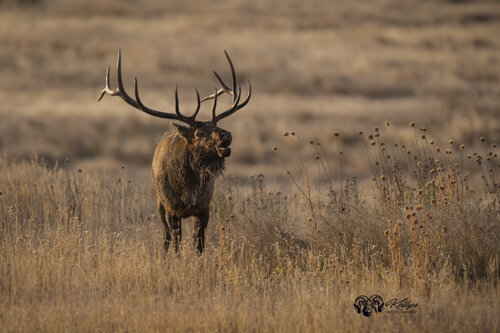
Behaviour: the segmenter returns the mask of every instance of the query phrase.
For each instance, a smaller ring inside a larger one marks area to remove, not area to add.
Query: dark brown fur
[[[166,133],[157,145],[153,160],[153,180],[157,189],[159,213],[165,228],[165,250],[168,250],[172,237],[177,251],[182,232],[180,219],[195,216],[194,233],[194,242],[198,251],[202,252],[204,248],[204,234],[209,218],[209,205],[213,194],[215,178],[224,171],[224,160],[230,153],[231,134],[219,128],[212,122],[201,122],[193,127],[186,127],[174,124],[176,131]]]

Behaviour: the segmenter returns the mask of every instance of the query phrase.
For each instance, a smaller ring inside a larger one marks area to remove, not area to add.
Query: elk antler
[[[224,93],[227,93],[233,96],[233,103],[229,109],[218,115],[213,112],[212,122],[216,123],[232,114],[246,105],[250,99],[251,95],[251,86],[249,81],[248,83],[249,87],[249,91],[247,96],[243,103],[238,104],[240,100],[241,96],[241,86],[237,82],[236,76],[233,64],[226,50],[224,52],[230,66],[232,77],[232,88],[228,87],[216,71],[214,71],[214,74],[222,86],[222,87],[213,94],[207,96],[202,99],[201,102],[211,99],[214,99],[214,104],[217,97],[218,96]]]
[[[200,100],[199,92],[196,89],[197,101],[197,107],[194,113],[189,117],[180,113],[179,106],[178,91],[177,86],[175,92],[175,114],[155,110],[148,107],[143,104],[139,96],[137,78],[134,78],[135,84],[135,100],[128,95],[125,90],[123,85],[121,71],[121,49],[118,49],[117,66],[117,89],[113,90],[110,85],[110,66],[107,67],[106,80],[106,84],[99,97],[98,102],[102,99],[105,94],[112,96],[118,96],[123,99],[126,103],[150,115],[161,118],[179,120],[191,126],[197,123],[195,119],[198,114],[202,102],[210,99],[214,99],[214,103],[212,111],[212,122],[216,123],[226,117],[232,114],[246,105],[250,99],[251,95],[251,86],[249,81],[249,89],[248,96],[242,104],[238,104],[241,98],[241,87],[237,82],[234,67],[228,53],[224,51],[231,69],[232,79],[232,88],[228,87],[215,70],[214,73],[221,84],[222,88],[214,92],[214,94],[207,96]],[[217,97],[223,93],[227,93],[233,96],[233,103],[229,109],[218,115],[216,113]]]
[[[154,110],[145,106],[140,99],[138,91],[138,85],[137,78],[135,78],[135,94],[136,100],[130,97],[126,92],[123,85],[121,71],[121,49],[118,49],[117,68],[117,82],[118,86],[116,90],[113,90],[110,86],[110,66],[107,67],[106,80],[106,85],[99,96],[98,101],[102,99],[105,94],[121,97],[126,103],[150,115],[161,118],[178,120],[191,125],[196,123],[195,117],[196,117],[200,109],[201,102],[198,90],[196,90],[197,100],[197,107],[192,116],[188,117],[181,114],[179,108],[178,92],[176,86],[175,95],[175,114]]]

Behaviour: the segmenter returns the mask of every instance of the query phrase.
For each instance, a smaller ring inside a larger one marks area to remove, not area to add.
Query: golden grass
[[[0,331],[336,331],[491,332],[500,331],[499,246],[498,148],[491,145],[500,140],[500,52],[500,4],[493,1],[253,1],[192,1],[0,0],[0,257]],[[210,74],[213,69],[227,75],[223,49],[228,49],[241,80],[251,80],[254,93],[250,105],[220,125],[233,133],[233,151],[225,178],[218,181],[207,234],[207,252],[198,257],[192,248],[188,221],[181,253],[164,253],[149,167],[155,144],[170,124],[144,115],[110,96],[97,105],[95,101],[104,84],[105,66],[115,64],[117,47],[122,47],[124,82],[130,91],[133,76],[139,79],[144,102],[154,108],[171,111],[175,86],[179,85],[182,110],[193,110],[195,86],[203,96],[211,92],[216,81]],[[419,304],[415,313],[376,313],[367,319],[354,311],[353,302],[359,294],[410,299]],[[392,124],[367,131],[388,118]],[[297,135],[280,138],[282,132],[294,129]],[[412,119],[418,120],[416,128],[405,126]],[[419,131],[423,122],[430,130]]]
[[[301,172],[288,174],[297,191],[276,192],[279,188],[267,188],[262,177],[255,177],[249,189],[230,177],[220,182],[212,203],[206,254],[197,256],[187,235],[180,253],[163,253],[161,224],[156,216],[154,192],[150,181],[136,181],[127,168],[113,172],[89,172],[71,166],[53,167],[39,162],[17,163],[1,160],[0,192],[0,325],[4,331],[187,331],[369,331],[499,331],[499,288],[498,163],[496,146],[488,159],[474,155],[485,164],[470,163],[459,148],[449,153],[435,153],[427,139],[417,138],[413,145],[393,148],[388,127],[363,136],[375,141],[370,157],[375,179],[374,185],[361,191],[353,178],[322,189],[307,183],[313,164],[325,158],[321,152],[316,160],[302,159],[304,151],[318,144],[301,146],[298,134],[286,136],[296,148]],[[418,304],[415,313],[377,313],[366,319],[354,311],[353,301],[360,294],[381,294],[384,299],[408,297]],[[474,194],[468,187],[470,171],[478,167],[488,172],[490,166],[496,168],[484,179],[486,192]]]

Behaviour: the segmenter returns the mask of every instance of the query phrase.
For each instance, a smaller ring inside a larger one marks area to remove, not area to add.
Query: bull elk
[[[217,123],[247,105],[251,96],[251,87],[249,82],[249,90],[246,98],[241,104],[241,87],[237,81],[233,64],[228,54],[224,51],[231,70],[232,80],[232,86],[227,86],[220,76],[214,71],[216,77],[222,87],[215,89],[214,93],[201,99],[196,89],[197,105],[196,109],[190,117],[180,113],[177,87],[175,91],[175,113],[170,113],[154,110],[144,105],[139,96],[137,78],[135,78],[135,100],[126,93],[122,80],[121,67],[121,52],[119,48],[117,63],[117,90],[110,88],[109,72],[111,68],[107,67],[106,84],[98,99],[99,102],[105,94],[122,98],[129,105],[155,117],[180,121],[186,125],[172,123],[174,131],[165,133],[157,145],[155,151],[152,164],[153,181],[156,185],[158,201],[158,211],[165,230],[164,248],[167,252],[172,239],[177,252],[182,233],[181,219],[194,216],[194,245],[199,253],[203,253],[205,232],[209,219],[209,205],[213,194],[215,178],[223,172],[226,157],[230,156],[232,136],[230,132],[218,127]],[[211,121],[202,121],[196,120],[202,102],[206,101],[213,99],[212,116]],[[216,114],[218,96],[225,93],[232,96],[232,105],[222,113]]]

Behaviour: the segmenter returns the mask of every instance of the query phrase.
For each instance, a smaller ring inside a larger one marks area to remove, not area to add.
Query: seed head
[[[426,130],[426,127],[421,127],[421,129],[419,129],[423,132],[426,132],[427,128]]]
[[[287,131],[283,132],[283,136],[286,137],[290,136],[289,135],[289,133],[290,132]]]
[[[359,135],[363,135],[363,131],[359,131],[358,134]]]
[[[480,140],[481,142],[485,142],[486,138],[484,137],[480,137]]]
[[[433,142],[435,141],[431,140],[428,142],[432,145],[435,143]]]
[[[465,147],[464,144],[461,144],[459,148],[461,149],[459,150],[464,150]]]
[[[494,143],[490,146],[493,148],[496,148],[496,143]]]
[[[383,181],[385,181],[386,177],[385,179],[385,175],[383,175],[379,178]]]
[[[447,228],[445,225],[442,229],[442,233],[446,233],[445,234],[447,233]]]
[[[311,218],[310,216],[307,220],[308,222],[312,222],[313,220],[312,216]]]
[[[232,200],[232,196],[231,195],[227,195],[226,199],[227,197],[227,200],[230,200],[228,201]]]
[[[374,127],[374,132],[376,132],[376,134],[379,130],[379,128],[378,127]]]
[[[437,154],[438,153],[440,152],[440,148],[438,147],[437,146],[435,150]]]
[[[334,136],[338,137],[339,136],[339,132],[334,132]]]
[[[450,146],[451,145],[454,143],[453,139],[450,139],[449,142]]]
[[[82,173],[82,169],[78,169],[77,171],[78,173]]]
[[[390,124],[387,120],[385,123],[386,128],[387,127],[391,126],[390,125]]]
[[[311,140],[308,142],[312,145],[315,143],[313,142],[315,141]]]
[[[272,149],[273,151],[277,151],[277,147],[275,146],[273,146]]]
[[[389,234],[389,230],[385,230],[384,233],[385,236],[388,236]]]
[[[291,131],[290,134],[290,136],[295,136],[295,132],[293,131]]]
[[[317,154],[315,157],[316,160],[319,160],[320,158],[319,154],[318,156]]]
[[[415,126],[415,122],[413,121],[412,120],[409,124],[409,127],[412,128]]]

